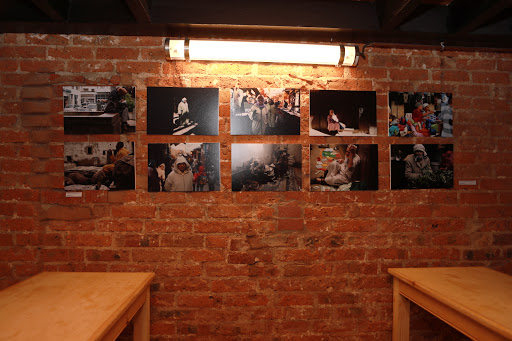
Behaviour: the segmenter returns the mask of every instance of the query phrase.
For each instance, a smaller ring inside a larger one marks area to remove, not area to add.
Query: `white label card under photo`
[[[66,192],[66,197],[71,198],[81,198],[82,196],[82,192]]]
[[[477,184],[476,181],[477,180],[459,180],[459,185],[474,186]]]

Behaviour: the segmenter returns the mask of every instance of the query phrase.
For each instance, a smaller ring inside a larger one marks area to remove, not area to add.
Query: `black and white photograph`
[[[120,142],[64,142],[64,190],[69,191],[102,190],[131,190],[135,189],[134,142],[118,141]]]
[[[220,191],[220,143],[181,143],[177,144],[166,143],[162,144],[148,144],[148,192],[197,192]]]
[[[136,120],[135,103],[136,99],[134,86],[63,86],[64,134],[126,134],[135,133],[136,129]]]
[[[454,180],[453,176],[454,166],[453,144],[393,144],[390,146],[391,162],[391,189],[419,189],[442,188],[453,188]]]
[[[147,87],[147,134],[172,135],[219,135],[219,88],[193,88],[171,87]]]
[[[231,135],[300,135],[300,89],[282,88],[230,88],[230,101]]]
[[[232,144],[232,191],[300,191],[302,187],[302,146],[299,144]]]
[[[406,137],[453,137],[453,118],[452,97],[452,93],[416,92],[389,92],[389,136]]]
[[[375,144],[323,144],[313,145],[310,145],[310,191],[315,192],[372,190],[378,190],[378,146]]]
[[[322,90],[310,90],[310,136],[377,136],[376,104],[376,91]]]

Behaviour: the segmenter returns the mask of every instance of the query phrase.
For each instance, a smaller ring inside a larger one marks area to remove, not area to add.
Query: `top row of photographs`
[[[63,88],[64,116],[64,134],[128,134],[136,132],[136,98],[134,86],[67,86]],[[170,135],[219,135],[219,88],[147,87],[147,134]],[[287,88],[230,88],[230,99],[231,135],[300,135],[301,99],[301,89]],[[319,90],[309,90],[309,136],[377,136],[376,91]],[[416,92],[389,92],[388,113],[389,125],[387,135],[401,137],[453,137],[452,93]]]

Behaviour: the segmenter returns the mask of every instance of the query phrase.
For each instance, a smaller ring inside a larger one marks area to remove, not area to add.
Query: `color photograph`
[[[453,175],[454,157],[452,144],[394,144],[390,146],[391,160],[391,189],[417,189],[440,188],[452,188],[454,182]]]
[[[310,136],[377,136],[376,104],[376,91],[356,91],[334,90],[310,90]]]
[[[452,94],[448,93],[418,92],[389,92],[389,136],[406,137],[453,137],[453,119]]]
[[[299,144],[232,144],[232,191],[300,191],[302,187],[302,146]]]
[[[321,144],[317,145],[310,145],[310,183],[312,192],[329,191],[343,191],[374,190],[378,190],[378,148],[376,144]]]
[[[219,88],[191,88],[169,87],[147,87],[147,134],[174,135],[219,135]]]
[[[183,143],[175,144],[168,143],[164,144],[148,144],[148,192],[195,192],[220,191],[220,147],[219,143]]]
[[[135,96],[135,87],[131,86],[63,86],[64,134],[124,134],[135,133],[136,129]]]
[[[135,189],[134,142],[64,142],[64,190],[69,191],[102,190],[131,190]]]
[[[278,88],[232,88],[230,93],[231,135],[300,135],[300,89]]]

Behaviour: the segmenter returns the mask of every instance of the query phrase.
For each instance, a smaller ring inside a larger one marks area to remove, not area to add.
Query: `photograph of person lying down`
[[[356,91],[334,90],[310,90],[310,136],[377,136],[376,110],[376,91]]]
[[[311,186],[310,190],[314,192],[323,191],[343,191],[366,190],[378,190],[378,149],[376,144],[322,144],[320,145],[310,145],[310,182]]]

